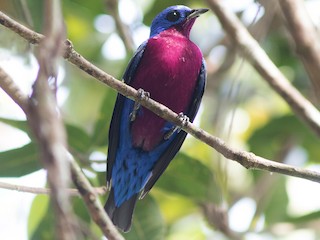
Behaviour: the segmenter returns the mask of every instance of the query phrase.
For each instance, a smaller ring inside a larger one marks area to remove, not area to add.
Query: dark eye
[[[171,22],[176,22],[180,17],[180,13],[176,10],[173,11],[167,14],[166,19]]]

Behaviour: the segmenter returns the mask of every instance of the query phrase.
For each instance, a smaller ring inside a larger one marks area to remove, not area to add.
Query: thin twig
[[[132,54],[134,50],[134,44],[133,39],[129,30],[129,27],[125,24],[122,21],[119,14],[118,7],[118,0],[105,0],[106,6],[107,6],[107,10],[114,19],[116,24],[117,31],[125,46],[127,53]]]
[[[244,58],[248,60],[257,71],[269,84],[288,104],[292,110],[316,135],[320,137],[320,114],[317,108],[314,107],[311,102],[306,99],[297,89],[292,86],[288,80],[274,64],[257,42],[250,34],[235,14],[222,4],[222,1],[218,0],[207,0],[209,5],[219,19],[226,32],[227,32],[233,42],[238,48],[239,53],[241,53]]]
[[[10,96],[12,100],[16,102],[17,106],[18,104],[22,110],[26,113],[28,112],[28,98],[25,94],[21,94],[21,92],[19,88],[13,81],[9,75],[0,67],[0,84],[4,91]]]
[[[15,184],[8,183],[4,182],[0,182],[0,189],[4,189],[17,191],[22,193],[26,193],[37,194],[37,195],[41,194],[48,195],[52,194],[52,190],[49,188],[33,187]],[[78,189],[69,188],[68,190],[67,188],[67,195],[71,196],[72,197],[77,197],[81,196]],[[107,192],[107,188],[105,187],[96,187],[98,188],[94,188],[95,193],[99,195],[105,195]]]
[[[240,233],[233,232],[231,228],[230,230],[228,215],[228,211],[225,207],[221,207],[213,203],[201,203],[200,206],[201,207],[205,217],[208,222],[213,228],[218,230],[221,232],[231,240],[239,240],[243,239]]]
[[[320,183],[320,173],[316,171],[313,171],[275,162],[255,155],[248,152],[231,148],[222,140],[209,134],[209,133],[197,127],[191,123],[184,125],[179,118],[178,115],[165,106],[155,101],[150,98],[141,100],[136,90],[111,76],[89,62],[74,50],[70,41],[66,41],[66,51],[64,57],[69,61],[101,82],[116,90],[123,95],[140,103],[145,107],[149,109],[161,117],[181,127],[182,129],[203,142],[212,147],[224,156],[239,163],[249,169],[257,169],[280,173],[285,175],[297,177]],[[35,41],[31,38],[37,33],[33,32],[30,36],[26,36],[26,40]],[[0,13],[0,24],[4,15]],[[317,110],[314,110],[315,114],[319,114]],[[37,36],[37,38],[40,42],[41,37]],[[18,34],[19,30],[15,29]],[[306,117],[310,117],[307,114]]]
[[[23,25],[15,21],[5,14],[4,13],[0,11],[0,24],[6,27],[19,35],[25,39],[27,39],[29,43],[34,44],[39,44],[40,42],[44,37],[43,35],[35,32]]]
[[[301,59],[314,87],[314,91],[318,101],[320,100],[320,40],[319,33],[314,25],[311,20],[306,10],[304,1],[300,0],[280,0],[279,2],[283,13],[285,17],[288,28],[295,42],[296,50]]]

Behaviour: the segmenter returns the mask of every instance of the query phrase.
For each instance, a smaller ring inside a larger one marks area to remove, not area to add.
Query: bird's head
[[[182,33],[188,38],[192,26],[196,18],[209,10],[204,8],[200,9],[191,9],[185,6],[181,5],[173,6],[167,8],[157,15],[153,21],[151,27],[150,38],[164,31],[173,27]]]

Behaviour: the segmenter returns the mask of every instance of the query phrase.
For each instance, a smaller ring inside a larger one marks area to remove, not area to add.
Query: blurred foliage
[[[217,225],[208,224],[201,210],[202,203],[214,203],[225,214],[229,214],[230,227],[238,236],[253,236],[257,239],[289,239],[296,230],[304,229],[312,233],[315,239],[320,238],[319,223],[320,214],[319,203],[311,212],[306,211],[297,215],[291,208],[303,209],[304,206],[294,205],[294,196],[290,194],[288,184],[291,178],[263,172],[247,170],[240,166],[223,158],[213,150],[193,138],[188,138],[182,149],[146,198],[138,202],[131,231],[123,235],[128,239],[229,239]],[[208,85],[197,123],[207,131],[224,139],[233,146],[251,151],[256,154],[273,160],[297,165],[302,167],[319,166],[320,146],[319,139],[298,119],[291,112],[289,107],[272,90],[250,66],[237,57],[232,58],[228,51],[232,51],[216,18],[208,13],[197,20],[192,35],[202,49],[206,58],[208,69]],[[94,186],[105,186],[105,164],[94,158],[96,152],[106,154],[108,145],[108,129],[116,96],[116,92],[100,83],[68,63],[62,63],[65,75],[60,90],[67,95],[61,106],[67,132],[70,151],[87,174],[89,179]],[[128,55],[113,59],[103,50],[106,43],[112,36],[117,36],[116,30],[109,21],[108,31],[104,32],[97,30],[97,17],[111,13],[104,1],[63,0],[63,9],[68,37],[73,43],[76,50],[89,60],[110,74],[120,79],[131,56]],[[251,24],[252,29],[262,21],[271,22],[259,30],[267,35],[260,43],[271,58],[297,88],[310,99],[313,93],[304,70],[288,41],[288,36],[282,31],[285,27],[278,16],[265,12],[258,22]],[[38,160],[37,144],[31,141],[23,146],[0,152],[0,177],[19,177],[43,168]],[[129,3],[137,9],[120,9],[120,15],[142,12],[142,16],[137,15],[128,26],[133,35],[142,26],[149,26],[156,14],[169,5],[184,4],[193,7],[206,7],[203,3],[195,0],[167,1],[122,0],[122,7]],[[30,239],[50,239],[54,236],[53,217],[48,197],[40,195],[33,200],[28,221],[28,234]],[[22,0],[0,1],[0,8],[21,22],[41,32],[43,20],[43,0],[26,0],[28,12],[21,7]],[[7,49],[26,59],[27,66],[30,52],[34,50],[8,30],[0,28],[0,50]],[[73,198],[73,206],[83,225],[94,234],[101,237],[102,233],[92,221],[81,199]],[[0,121],[26,133],[32,139],[27,122],[10,118],[0,109]],[[252,208],[253,218],[246,212],[236,216],[231,213],[239,202],[246,198],[253,199],[255,204]],[[236,10],[239,17],[244,17],[256,3],[251,2]],[[316,197],[320,203],[320,190],[318,186],[310,196],[305,196],[305,205],[309,204],[309,200]],[[249,223],[240,229],[230,223],[236,220],[239,226],[249,218]],[[105,201],[107,196],[102,196],[100,200]],[[29,13],[31,20],[26,17]]]
[[[54,237],[54,229],[52,226],[53,221],[54,223],[54,218],[52,208],[50,208],[49,203],[50,205],[49,198],[50,197],[43,195],[38,195],[34,200],[30,210],[30,213],[28,221],[28,233],[29,239],[50,239],[53,235]]]
[[[158,205],[156,201],[152,197],[148,196],[142,201],[137,204],[136,213],[133,219],[133,223],[130,232],[124,234],[125,239],[130,240],[134,240],[138,239],[145,240],[153,239],[158,240],[165,239],[166,233],[166,227]]]

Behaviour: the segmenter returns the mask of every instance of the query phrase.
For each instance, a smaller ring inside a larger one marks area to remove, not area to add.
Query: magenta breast
[[[151,98],[165,105],[177,113],[185,112],[190,104],[197,81],[201,66],[202,59],[202,55],[198,47],[187,38],[179,33],[171,29],[163,32],[158,36],[149,39],[145,51],[135,75],[130,84],[137,89],[141,88],[150,93]],[[142,108],[141,113],[132,124],[131,128],[132,140],[134,146],[139,147],[148,152],[158,145],[163,138],[164,132],[162,131],[165,121],[147,109]]]

